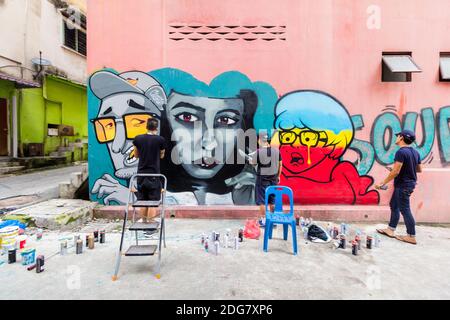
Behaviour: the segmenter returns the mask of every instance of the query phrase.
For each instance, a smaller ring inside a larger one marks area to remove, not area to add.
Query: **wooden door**
[[[0,97],[0,156],[7,156],[8,154],[8,125],[7,106],[7,100],[5,99],[1,99]]]

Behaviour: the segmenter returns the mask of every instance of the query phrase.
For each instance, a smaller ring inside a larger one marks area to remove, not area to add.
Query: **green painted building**
[[[0,124],[3,125],[0,156],[23,157],[67,157],[67,162],[87,159],[87,148],[88,126],[86,86],[55,76],[47,75],[43,78],[42,85],[37,86],[34,82],[26,82],[10,77],[0,81]]]

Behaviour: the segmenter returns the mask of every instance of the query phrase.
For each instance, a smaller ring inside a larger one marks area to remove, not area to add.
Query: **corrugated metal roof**
[[[422,71],[412,59],[412,57],[408,55],[383,55],[382,59],[392,73],[418,72],[422,72]]]
[[[13,82],[15,83],[15,87],[18,88],[38,88],[42,86],[40,84],[36,82],[30,81],[23,79],[17,78],[13,76],[3,73],[0,72],[0,79]]]
[[[444,80],[450,80],[450,55],[448,56],[441,56],[440,61],[440,68],[441,78]]]

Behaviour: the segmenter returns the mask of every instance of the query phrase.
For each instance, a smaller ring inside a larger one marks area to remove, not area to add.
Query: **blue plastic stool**
[[[283,237],[286,242],[287,239],[289,226],[292,226],[293,249],[295,256],[297,253],[297,244],[296,223],[294,215],[293,190],[288,187],[282,186],[271,186],[266,189],[265,196],[265,203],[266,219],[264,235],[264,244],[263,248],[266,253],[268,250],[268,240],[272,239],[273,225],[276,224],[283,224]],[[283,212],[283,196],[285,195],[289,197],[290,209],[287,213]],[[275,205],[274,212],[270,212],[268,200],[271,195],[274,195],[275,199]]]

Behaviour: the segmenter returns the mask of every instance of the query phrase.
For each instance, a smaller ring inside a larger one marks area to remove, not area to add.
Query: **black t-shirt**
[[[417,175],[416,170],[418,164],[421,164],[420,156],[418,152],[414,148],[410,147],[402,147],[396,152],[394,160],[403,164],[399,174],[394,180],[394,186],[399,187],[414,188],[416,184],[417,179]]]
[[[257,150],[256,155],[256,162],[258,166],[257,169],[257,175],[265,178],[266,179],[277,179],[278,175],[279,167],[279,163],[282,159],[280,154],[279,149],[271,147],[262,147]]]
[[[158,135],[143,134],[143,135],[136,136],[133,142],[134,145],[137,149],[139,154],[138,173],[159,174],[160,172],[160,151],[166,149],[166,143],[164,138]]]

